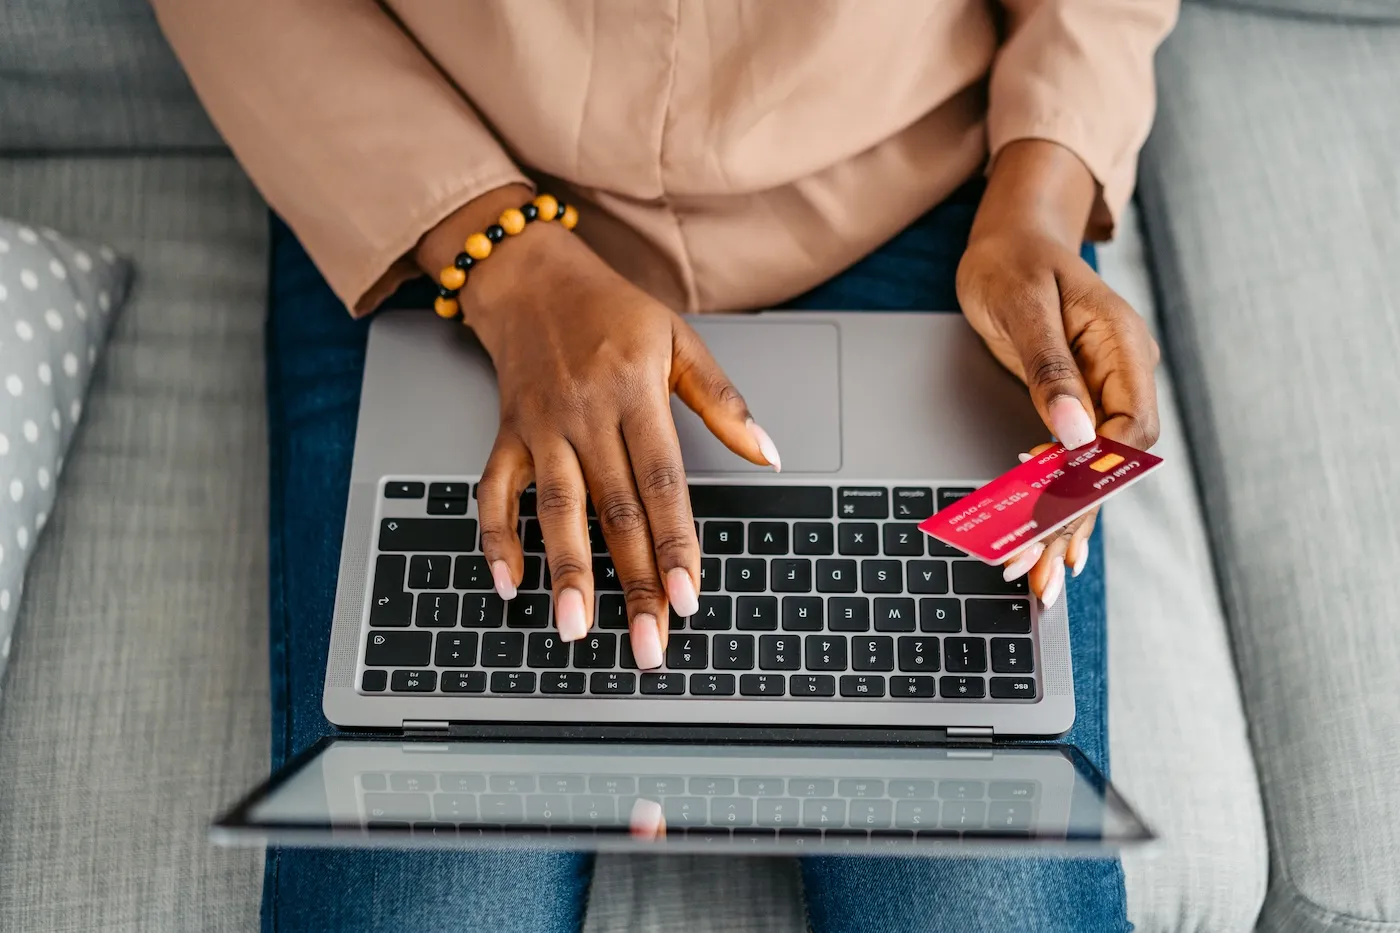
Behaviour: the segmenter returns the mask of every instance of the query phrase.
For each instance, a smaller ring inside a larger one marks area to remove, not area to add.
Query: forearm
[[[1083,240],[1093,207],[1099,195],[1098,185],[1088,168],[1073,152],[1059,144],[1042,139],[1023,139],[1008,144],[996,159],[969,238],[974,242],[985,236],[1015,230],[1032,230],[1076,251]]]

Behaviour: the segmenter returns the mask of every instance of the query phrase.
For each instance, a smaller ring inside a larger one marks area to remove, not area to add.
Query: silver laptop
[[[1065,600],[1045,611],[1020,581],[917,532],[917,522],[1004,471],[1046,435],[1021,385],[1000,369],[959,314],[779,313],[695,318],[693,324],[783,452],[782,475],[746,464],[724,448],[685,407],[674,405],[703,555],[700,612],[672,619],[664,669],[640,672],[631,654],[621,591],[594,521],[595,626],[581,642],[562,644],[553,625],[549,575],[531,491],[521,499],[526,574],[517,599],[500,601],[480,551],[475,486],[497,431],[498,396],[490,362],[469,331],[421,313],[382,313],[371,326],[323,702],[326,718],[346,732],[295,760],[220,821],[221,837],[320,843],[637,845],[740,846],[754,850],[1046,843],[1093,848],[1149,838],[1148,830],[1084,758],[1066,747],[1011,748],[1006,739],[1057,737],[1074,722],[1074,702]],[[663,834],[634,832],[637,809],[663,814]]]

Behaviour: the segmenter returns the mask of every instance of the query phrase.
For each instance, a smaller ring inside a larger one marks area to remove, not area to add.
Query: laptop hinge
[[[991,741],[994,737],[994,731],[992,727],[947,727],[947,735],[950,740],[975,742],[980,741]]]
[[[448,721],[410,720],[403,720],[403,731],[406,736],[433,735],[445,735],[449,729]]]

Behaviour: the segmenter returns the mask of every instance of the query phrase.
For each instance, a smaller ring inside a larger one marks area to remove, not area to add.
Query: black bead
[[[439,286],[438,291],[439,296],[443,298],[450,299],[456,298],[458,294],[458,290],[454,289],[450,289],[444,286]]]
[[[498,243],[505,238],[505,232],[503,227],[498,224],[492,224],[486,228],[484,232],[489,241],[493,243]]]
[[[562,219],[566,211],[567,207],[566,202],[559,201],[556,214],[554,219]]]
[[[538,217],[539,212],[537,206],[532,203],[526,203],[520,209],[526,221],[529,222],[535,221]]]
[[[462,252],[457,255],[454,261],[455,267],[464,271],[468,270],[474,265],[475,261],[469,254]]]

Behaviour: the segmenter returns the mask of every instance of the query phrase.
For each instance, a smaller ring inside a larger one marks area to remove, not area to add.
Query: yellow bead
[[[443,287],[454,290],[462,288],[466,280],[466,272],[454,266],[450,266],[442,269],[440,273],[440,283]]]
[[[492,242],[482,233],[474,233],[467,238],[464,248],[465,252],[475,260],[485,260],[492,252]]]
[[[533,203],[537,208],[539,212],[539,220],[546,221],[551,221],[555,219],[558,211],[558,201],[554,196],[547,194],[542,194],[535,198]]]
[[[578,222],[579,216],[576,208],[572,205],[567,205],[564,213],[560,221],[563,226],[568,230],[573,230]]]
[[[456,300],[439,296],[435,299],[434,308],[435,312],[441,317],[449,320],[457,315],[459,306]]]
[[[508,235],[516,235],[523,231],[526,225],[524,215],[519,209],[511,208],[501,214],[498,222]]]

